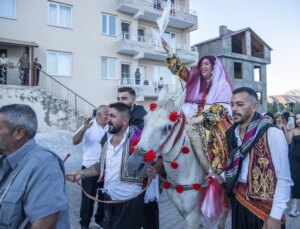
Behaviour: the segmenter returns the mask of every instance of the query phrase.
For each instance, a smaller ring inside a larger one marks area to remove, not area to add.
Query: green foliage
[[[273,102],[274,103],[267,103],[267,111],[269,112],[273,112],[271,113],[275,114],[279,112],[282,113],[287,111],[289,112],[291,111],[291,107],[287,104],[285,104]],[[300,103],[296,102],[298,103],[294,103],[293,109],[292,109],[294,113],[298,111],[300,111]]]

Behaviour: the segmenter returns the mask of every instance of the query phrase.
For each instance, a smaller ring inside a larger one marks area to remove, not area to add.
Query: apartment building
[[[34,58],[38,57],[45,72],[67,87],[95,105],[116,101],[117,87],[127,85],[136,89],[139,101],[146,104],[157,97],[158,80],[162,77],[171,94],[178,94],[181,90],[178,77],[172,75],[164,65],[165,54],[158,36],[158,26],[156,21],[161,15],[165,6],[166,2],[162,0],[76,0],[61,0],[57,1],[37,0],[0,0],[0,52],[5,52],[12,65],[16,66],[19,59],[24,52],[28,53],[32,64]],[[172,0],[169,23],[163,36],[169,43],[172,48],[186,65],[194,65],[198,58],[198,53],[196,49],[190,47],[190,32],[197,29],[197,12],[189,9],[189,0]],[[137,83],[134,74],[138,67],[142,78]],[[29,74],[33,83],[34,79],[33,74]],[[19,84],[15,80],[13,84]]]

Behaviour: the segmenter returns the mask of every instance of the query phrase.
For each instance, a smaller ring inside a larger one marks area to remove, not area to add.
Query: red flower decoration
[[[166,181],[166,182],[163,183],[163,187],[164,189],[168,189],[172,186],[171,185],[170,183]]]
[[[152,103],[148,106],[150,107],[150,111],[154,111],[157,107],[157,104],[156,103]]]
[[[169,120],[173,122],[174,122],[178,119],[179,115],[177,112],[171,112],[169,116]]]
[[[175,188],[178,193],[182,193],[184,190],[183,186],[181,185],[177,185],[176,188]]]
[[[138,144],[139,140],[138,138],[133,138],[131,141],[131,146],[134,147]]]
[[[182,153],[184,154],[188,154],[190,150],[189,149],[187,146],[182,146]]]
[[[155,154],[156,154],[154,150],[149,150],[151,151],[146,152],[144,160],[146,161],[144,162],[152,162],[155,158]]]
[[[129,151],[131,155],[133,153],[134,153],[135,150],[134,147],[131,147]]]
[[[179,166],[179,164],[177,162],[173,161],[171,162],[171,166],[173,169],[177,169]]]
[[[197,183],[195,184],[193,184],[193,189],[196,190],[200,190],[201,189],[201,185]]]

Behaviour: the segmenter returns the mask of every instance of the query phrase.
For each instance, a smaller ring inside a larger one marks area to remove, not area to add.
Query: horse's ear
[[[169,99],[168,92],[167,88],[165,87],[163,87],[159,93],[158,95],[157,104],[160,108],[161,107],[166,104],[167,100]]]
[[[179,111],[180,111],[180,108],[181,110],[183,104],[185,100],[186,92],[186,90],[184,90],[181,94],[174,102],[174,110]]]

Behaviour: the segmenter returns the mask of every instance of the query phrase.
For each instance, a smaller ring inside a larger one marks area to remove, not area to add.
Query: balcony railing
[[[134,59],[148,59],[158,61],[164,61],[166,54],[161,44],[161,40],[156,38],[143,36],[134,36],[124,32],[117,36],[117,52],[120,53],[130,55],[134,55]],[[198,58],[198,54],[197,47],[190,47],[189,45],[177,43],[171,43],[170,46],[173,52],[177,54],[177,56],[181,59],[184,64],[196,62]]]
[[[134,18],[152,22],[156,23],[157,18],[160,16],[166,4],[166,1],[160,0],[118,0],[117,6],[117,10],[121,12],[127,13],[133,15]],[[190,31],[197,29],[197,11],[193,10],[187,8],[176,4],[172,4],[171,6],[169,22],[169,26],[176,28],[183,29],[187,29]]]
[[[40,70],[39,81],[39,86],[47,91],[52,95],[65,102],[66,104],[74,109],[76,113],[81,114],[86,116],[91,115],[93,110],[97,107],[92,104],[70,89],[48,74],[42,70]],[[7,85],[21,85],[22,82],[21,79],[20,69],[16,67],[7,67]],[[34,76],[36,75],[35,68],[30,68],[29,71],[30,77]]]
[[[171,9],[170,11],[171,15],[176,13],[177,12],[188,14],[190,14],[196,16],[197,16],[197,12],[194,10],[189,9],[185,7],[175,4],[171,4]],[[158,10],[162,10],[166,7],[167,1],[161,0],[144,0],[145,4],[153,6],[154,8]]]
[[[117,36],[117,40],[129,40],[139,42],[145,42],[145,43],[159,47],[161,47],[162,51],[164,51],[161,44],[161,40],[157,39],[157,38],[142,36],[134,36],[129,33],[125,32],[123,32]],[[173,44],[169,44],[173,51],[179,50],[190,51],[198,52],[197,46],[196,48],[195,46],[189,47],[191,46],[184,44],[177,43]]]
[[[119,85],[125,86],[129,86],[135,89],[136,93],[137,93],[137,97],[141,96],[144,97],[157,97],[158,94],[162,87],[159,87],[158,82],[154,82],[150,80],[144,80],[138,81],[134,78],[123,78],[121,79],[120,80]],[[172,95],[178,95],[182,90],[181,86],[179,84],[171,83],[167,83],[165,82],[163,86],[168,88],[168,93]]]

